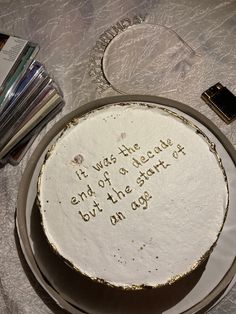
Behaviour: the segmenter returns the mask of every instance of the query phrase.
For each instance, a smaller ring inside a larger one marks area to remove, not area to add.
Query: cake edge
[[[215,143],[211,141],[209,137],[194,123],[183,116],[169,109],[165,108],[161,105],[150,102],[128,101],[126,102],[120,102],[101,106],[101,107],[94,109],[80,116],[74,118],[64,127],[55,141],[48,149],[44,158],[38,177],[37,186],[36,203],[40,213],[42,227],[48,243],[53,251],[59,258],[63,260],[65,264],[82,275],[96,282],[106,285],[110,287],[119,288],[123,290],[131,290],[154,289],[174,284],[177,281],[185,277],[191,273],[209,257],[215,247],[225,223],[227,216],[229,205],[229,189],[227,175],[220,156],[217,151]],[[40,198],[40,191],[41,179],[46,162],[50,157],[57,143],[67,130],[76,125],[82,120],[87,118],[91,114],[107,107],[116,106],[128,106],[130,103],[143,106],[149,108],[162,110],[164,112],[169,114],[183,123],[189,126],[193,129],[195,129],[196,134],[202,137],[208,145],[210,150],[215,156],[224,178],[226,189],[226,205],[224,209],[224,216],[221,227],[216,236],[216,238],[209,249],[193,264],[189,270],[181,274],[173,276],[165,282],[154,285],[148,285],[144,284],[138,285],[124,285],[112,283],[101,278],[91,276],[85,272],[82,271],[69,260],[62,255],[60,253],[55,244],[49,241],[43,222],[42,208]]]

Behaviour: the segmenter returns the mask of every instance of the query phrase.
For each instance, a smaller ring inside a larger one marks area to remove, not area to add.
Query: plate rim
[[[142,95],[121,95],[97,99],[89,102],[79,107],[67,114],[52,127],[41,140],[30,157],[21,179],[17,196],[16,219],[17,232],[20,241],[20,245],[26,260],[30,268],[37,280],[46,291],[60,307],[69,311],[73,314],[84,313],[84,311],[72,305],[64,299],[61,296],[56,290],[45,281],[35,259],[27,232],[25,210],[29,186],[36,164],[47,146],[63,129],[66,125],[69,122],[76,116],[78,117],[90,111],[106,105],[124,102],[148,102],[168,107],[172,107],[179,110],[197,120],[212,132],[219,140],[233,161],[234,165],[236,165],[236,152],[233,146],[227,138],[216,126],[216,125],[205,116],[191,107],[175,100],[156,96]],[[231,266],[217,286],[199,302],[184,312],[186,314],[195,313],[205,309],[210,305],[229,284],[233,278],[236,272],[236,257]]]

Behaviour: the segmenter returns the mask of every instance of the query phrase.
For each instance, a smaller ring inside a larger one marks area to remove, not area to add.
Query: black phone
[[[218,83],[214,85],[207,90],[202,93],[201,97],[219,116],[228,124],[235,120],[236,118],[236,96],[220,83],[218,81]]]

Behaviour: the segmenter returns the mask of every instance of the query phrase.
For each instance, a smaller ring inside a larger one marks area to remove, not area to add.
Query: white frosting
[[[43,224],[47,238],[60,254],[83,273],[93,278],[98,278],[117,286],[145,285],[154,286],[167,283],[170,279],[190,271],[193,267],[210,248],[216,240],[223,223],[227,199],[227,191],[222,170],[219,165],[214,153],[209,150],[209,145],[201,135],[196,134],[196,130],[179,119],[157,107],[151,108],[137,104],[111,105],[95,111],[78,120],[77,125],[71,125],[61,136],[52,150],[42,169],[39,187],[39,195]],[[95,169],[100,160],[104,167],[99,171]],[[119,152],[125,147],[132,149]],[[108,200],[108,193],[113,196]]]

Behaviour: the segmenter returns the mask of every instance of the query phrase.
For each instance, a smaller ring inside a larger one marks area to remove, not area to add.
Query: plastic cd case
[[[13,97],[14,93],[14,89],[23,76],[34,59],[39,50],[39,46],[35,43],[16,37],[0,33],[0,113],[4,110],[6,103]]]
[[[0,33],[0,164],[3,165],[8,162],[16,164],[21,160],[25,153],[41,130],[62,108],[64,103],[61,91],[54,81],[49,75],[44,66],[34,58],[39,49],[38,45],[20,38]]]

